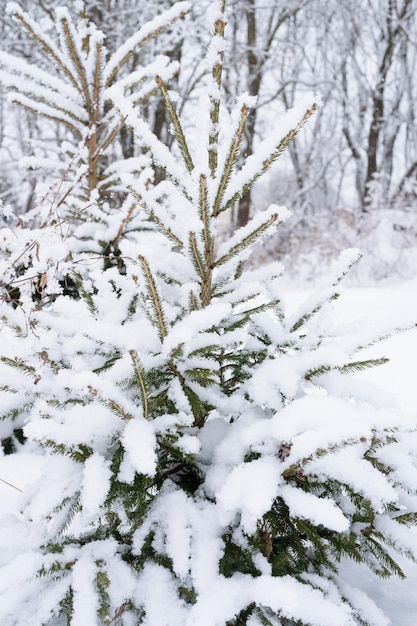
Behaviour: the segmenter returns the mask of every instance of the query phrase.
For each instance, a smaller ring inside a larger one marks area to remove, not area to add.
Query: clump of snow
[[[241,523],[243,530],[249,534],[254,533],[256,529],[257,521],[270,509],[278,491],[279,475],[279,464],[277,459],[266,457],[233,468],[222,486],[217,493],[217,500],[220,519],[223,525],[226,526],[232,523],[237,513],[241,514]]]
[[[99,454],[95,453],[85,461],[83,471],[81,504],[86,521],[94,519],[98,515],[100,515],[100,510],[108,494],[110,487],[111,472],[109,466],[109,462]]]
[[[152,476],[155,474],[156,468],[155,441],[155,435],[152,426],[143,418],[139,417],[128,422],[123,432],[122,443],[128,458],[132,464],[136,472]]]

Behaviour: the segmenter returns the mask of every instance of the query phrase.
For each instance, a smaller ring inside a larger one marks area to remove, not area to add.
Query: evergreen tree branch
[[[156,320],[158,328],[158,333],[161,341],[163,341],[167,335],[167,331],[165,319],[160,297],[159,296],[154,279],[150,270],[148,263],[144,257],[140,254],[139,259],[141,264],[147,287],[148,294],[150,297],[156,316]]]
[[[81,82],[83,92],[90,118],[93,115],[92,108],[93,103],[90,94],[88,81],[83,63],[78,52],[76,42],[74,38],[75,34],[69,22],[67,17],[61,17],[60,22],[64,36],[68,49],[69,54],[74,64]]]
[[[214,242],[210,232],[210,214],[208,200],[207,180],[205,174],[200,174],[199,195],[199,203],[198,205],[199,215],[203,223],[203,235],[205,251],[205,260],[206,266],[209,270],[213,265]]]
[[[199,305],[196,297],[193,291],[191,289],[189,296],[189,306],[191,311],[196,311],[199,309]]]
[[[78,82],[68,68],[54,44],[48,37],[43,34],[41,38],[39,33],[40,27],[31,19],[27,13],[23,12],[19,6],[15,3],[8,4],[8,11],[11,16],[23,26],[23,27],[43,48],[49,57],[51,57],[65,74],[77,91],[79,93],[83,92],[78,83]]]
[[[241,107],[241,112],[238,127],[232,141],[221,177],[213,207],[213,217],[217,217],[219,213],[222,200],[234,167],[238,158],[241,144],[243,138],[246,120],[249,113],[249,108],[246,104]]]
[[[291,328],[291,332],[294,332],[304,325],[308,321],[315,315],[320,312],[324,305],[325,304],[338,299],[339,297],[339,293],[333,293],[333,294],[318,304],[310,311],[297,320]]]
[[[193,199],[187,188],[188,179],[184,180],[184,174],[173,155],[169,150],[156,136],[145,122],[138,117],[137,113],[134,109],[130,100],[125,97],[124,93],[120,90],[118,85],[113,85],[109,90],[108,95],[119,111],[120,115],[126,116],[128,120],[128,124],[131,126],[142,146],[150,151],[156,164],[160,166],[166,173],[168,177],[190,203],[193,203]]]
[[[159,89],[156,87],[149,87],[148,90],[142,90],[142,91],[141,95],[137,95],[136,97],[131,98],[132,104],[136,107],[145,102],[158,93]]]
[[[40,110],[46,112],[48,110],[57,111],[63,114],[64,116],[81,124],[85,123],[83,116],[84,110],[80,107],[74,107],[74,101],[67,98],[62,98],[62,94],[44,80],[37,82],[33,77],[27,78],[27,73],[22,68],[15,76],[4,70],[0,70],[0,80],[2,84],[10,89],[9,101],[19,103],[16,99],[19,94],[28,104],[32,103],[34,107],[39,106]],[[59,86],[64,90],[68,90],[68,85],[65,83]]]
[[[161,219],[156,215],[154,211],[150,210],[148,214],[150,218],[156,225],[163,234],[176,246],[183,249],[184,245],[183,242],[173,233],[171,229],[164,225]]]
[[[45,109],[44,111],[38,107],[39,102],[29,98],[22,93],[11,94],[10,101],[22,107],[26,110],[36,115],[65,126],[77,135],[81,136],[80,130],[70,121],[62,117],[60,117],[54,113],[54,109],[59,110],[56,107],[52,108],[46,104],[42,103]],[[66,111],[61,109],[62,112],[66,113]]]
[[[279,214],[273,214],[267,221],[262,224],[249,234],[243,238],[242,238],[240,242],[230,248],[228,252],[219,258],[214,262],[214,267],[217,267],[225,263],[238,254],[246,248],[251,245],[273,224],[279,219]]]
[[[86,304],[88,309],[92,315],[97,315],[97,308],[94,301],[92,294],[85,289],[83,278],[81,274],[73,270],[72,274],[79,293],[81,297]]]
[[[263,162],[260,169],[255,174],[251,175],[247,181],[243,184],[242,188],[238,191],[226,202],[224,206],[218,208],[218,213],[223,212],[231,207],[246,193],[250,190],[255,182],[268,171],[273,164],[285,150],[316,110],[318,105],[314,103],[310,109],[307,109],[299,123],[291,130],[287,134],[280,142],[275,150]]]
[[[322,310],[325,305],[339,298],[339,293],[336,291],[331,291],[330,294],[325,295],[322,299],[317,302],[317,300],[313,301],[311,310],[300,317],[291,327],[291,332],[294,332],[301,327],[315,315]],[[342,269],[338,269],[336,277],[331,281],[331,289],[336,288],[347,274],[351,268],[361,257],[360,251],[354,249],[355,257],[350,257],[348,261]],[[342,253],[339,258],[343,260],[344,253]]]
[[[195,233],[191,232],[189,237],[190,247],[193,263],[200,277],[200,296],[201,304],[204,308],[210,303],[212,295],[212,265],[207,265],[206,258],[207,260],[207,254],[205,254],[205,258],[202,257],[197,244]]]
[[[158,217],[153,209],[148,206],[148,203],[144,200],[143,196],[136,191],[131,185],[127,185],[127,188],[137,201],[139,205],[143,208],[149,217],[152,222],[156,225],[162,234],[176,246],[182,249],[184,246],[183,242],[173,233],[171,229],[164,224],[162,220]]]
[[[146,388],[144,380],[144,373],[142,367],[140,366],[136,350],[130,350],[129,353],[131,357],[133,365],[136,378],[139,384],[139,388],[142,400],[142,404],[143,412],[145,419],[148,417],[148,400]]]
[[[205,266],[204,260],[198,248],[196,237],[195,233],[191,232],[189,236],[190,249],[192,254],[193,263],[196,268],[201,279],[203,282],[207,277],[207,269]]]
[[[362,371],[388,363],[389,359],[385,357],[380,357],[382,358],[350,362],[340,366],[336,365],[323,365],[308,371],[304,376],[306,380],[311,380],[312,378],[320,376],[331,371],[339,371],[344,374],[356,373],[357,372]]]
[[[97,161],[112,143],[124,125],[127,117],[123,117],[117,125],[111,132],[109,135],[100,146],[95,156],[94,155],[94,160]]]
[[[371,359],[366,360],[350,362],[345,364],[338,369],[344,374],[348,374],[366,370],[375,367],[388,363],[391,359],[384,357],[379,358]]]
[[[1,356],[0,359],[1,362],[4,363],[26,375],[35,378],[36,376],[36,370],[33,366],[29,365],[19,358],[12,358]]]
[[[116,76],[120,70],[133,55],[146,43],[179,19],[183,18],[190,11],[190,4],[187,2],[179,2],[171,8],[149,22],[136,33],[133,35],[117,50],[109,61],[106,73],[105,85],[108,87],[113,83]],[[167,19],[168,15],[172,15],[171,19]]]
[[[172,123],[176,139],[182,156],[187,169],[190,173],[194,168],[193,161],[189,151],[187,142],[183,131],[182,126],[169,95],[164,82],[160,76],[156,76],[155,80],[159,88],[165,104],[166,109],[168,113]]]
[[[210,115],[211,125],[209,136],[209,149],[208,153],[209,159],[209,167],[211,175],[214,178],[217,167],[218,157],[219,124],[220,110],[220,94],[223,65],[224,52],[222,47],[218,47],[216,52],[217,56],[217,61],[214,65],[212,71],[212,76],[217,89],[217,95],[210,95],[211,105]],[[214,25],[214,39],[220,38],[224,41],[225,29],[227,24],[224,18],[225,8],[225,0],[220,0],[220,10],[222,17],[217,20]]]
[[[133,415],[125,410],[120,404],[110,398],[104,398],[99,391],[90,385],[88,387],[89,392],[100,402],[105,406],[109,408],[113,413],[120,417],[124,420],[129,420],[133,419]]]

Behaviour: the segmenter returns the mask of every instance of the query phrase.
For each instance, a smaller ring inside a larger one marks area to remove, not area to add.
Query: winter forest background
[[[0,623],[6,626],[138,626],[413,626],[417,609],[414,588],[417,572],[417,405],[414,392],[416,335],[417,199],[417,0],[289,0],[207,0],[195,1],[79,0],[66,4],[53,0],[5,2],[0,23]]]

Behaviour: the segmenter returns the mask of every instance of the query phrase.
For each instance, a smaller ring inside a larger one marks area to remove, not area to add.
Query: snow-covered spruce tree
[[[186,137],[163,78],[156,78],[171,118],[179,156],[172,154],[155,138],[119,88],[111,89],[115,104],[168,177],[158,194],[140,180],[124,180],[161,233],[157,249],[147,248],[140,235],[120,241],[126,272],[94,266],[80,286],[80,301],[61,296],[36,314],[31,357],[23,337],[21,356],[7,361],[12,368],[32,377],[35,391],[24,432],[45,458],[40,477],[23,492],[20,514],[0,521],[0,620],[3,625],[30,624],[189,626],[388,625],[388,621],[366,595],[345,582],[339,565],[345,557],[364,563],[381,576],[401,573],[394,556],[416,553],[415,541],[407,526],[415,521],[415,431],[395,411],[379,407],[374,393],[348,377],[351,372],[382,363],[360,355],[366,345],[385,336],[383,330],[338,333],[325,313],[339,292],[339,283],[360,253],[348,250],[333,267],[328,288],[308,300],[296,314],[287,315],[281,301],[281,266],[276,262],[255,271],[244,267],[252,246],[287,216],[286,208],[274,206],[256,216],[225,243],[218,243],[215,230],[223,213],[271,166],[316,108],[312,97],[287,113],[240,169],[236,164],[252,99],[242,95],[229,119],[221,100],[221,77],[225,27],[221,3],[215,3],[215,31],[207,59],[213,70],[212,84],[196,110],[196,136]]]

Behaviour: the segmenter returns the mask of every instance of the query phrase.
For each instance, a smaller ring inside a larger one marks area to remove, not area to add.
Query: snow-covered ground
[[[417,416],[417,381],[416,377],[417,367],[417,328],[390,339],[369,351],[374,356],[388,356],[390,362],[378,368],[361,373],[360,376],[376,384],[384,390],[396,394],[403,410]],[[377,578],[360,566],[351,563],[346,569],[346,577],[357,584],[359,577],[364,591],[368,592],[390,618],[393,626],[417,626],[417,565],[405,559],[401,564],[407,576],[406,581],[395,578],[383,580]],[[336,308],[345,320],[362,319],[390,319],[393,325],[404,316],[415,311],[417,322],[417,282],[410,282],[391,289],[352,289],[347,292]]]
[[[345,290],[340,298],[334,306],[335,316],[340,323],[351,323],[357,325],[373,322],[386,322],[386,326],[395,328],[396,324],[400,325],[402,320],[410,318],[414,312],[417,323],[417,282],[410,281],[391,288],[358,288]],[[366,354],[370,356],[386,356],[391,360],[387,364],[360,374],[362,378],[372,381],[386,391],[395,393],[398,397],[402,409],[417,415],[416,375],[417,367],[417,327],[391,338],[367,350]],[[295,305],[301,302],[306,296],[306,292],[297,291],[290,294],[289,299],[289,305]],[[417,617],[414,626],[417,622]]]
[[[386,356],[390,358],[390,362],[380,367],[357,375],[379,386],[384,393],[389,392],[397,395],[402,409],[417,416],[416,372],[417,368],[417,328],[389,339],[381,344],[370,349],[370,356]],[[417,282],[411,282],[390,288],[360,288],[347,290],[335,306],[335,313],[340,323],[352,323],[359,324],[370,321],[389,320],[392,326],[414,311],[417,322]],[[346,565],[346,578],[355,580],[356,585],[360,579],[362,588],[370,594],[390,618],[393,626],[415,626],[417,622],[417,565],[407,561],[402,564],[407,575],[407,580],[390,579],[385,581],[376,578],[368,573],[365,569],[354,564]],[[0,481],[0,514],[12,512],[16,510],[21,489],[38,474],[42,461],[27,451],[23,451],[17,455],[4,457],[0,457],[0,479],[8,482],[16,488]],[[295,292],[289,295],[289,306],[295,305],[305,297],[305,292]]]

